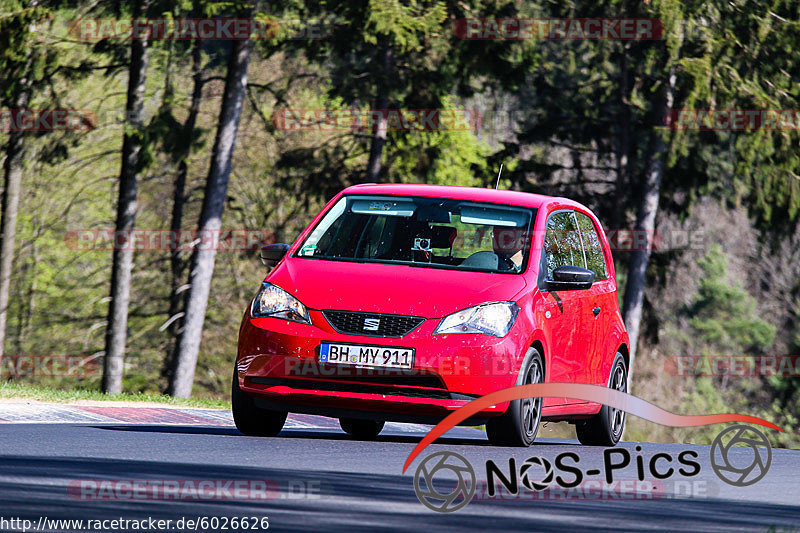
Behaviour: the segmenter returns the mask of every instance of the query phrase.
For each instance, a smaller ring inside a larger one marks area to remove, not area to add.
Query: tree
[[[226,81],[217,129],[198,227],[201,234],[218,235],[221,227],[236,138],[247,85],[247,73],[252,45],[250,40],[234,41],[228,60]],[[183,329],[180,334],[175,362],[175,369],[169,384],[169,395],[188,398],[191,394],[215,262],[216,249],[211,246],[196,249],[192,256],[190,271],[190,286],[186,293]],[[244,16],[253,14],[252,6]]]
[[[653,238],[655,234],[656,220],[661,192],[661,185],[667,148],[664,138],[666,132],[655,130],[650,133],[652,145],[648,159],[647,168],[641,189],[641,198],[638,205],[635,230],[647,236],[646,245],[642,248],[633,250],[631,254],[625,288],[622,312],[630,341],[629,351],[631,369],[636,355],[641,325],[647,276],[647,269],[652,251]],[[676,77],[674,70],[669,73],[656,106],[658,116],[665,117],[673,108]]]
[[[13,2],[8,6],[10,14],[0,17],[0,70],[3,74],[0,84],[0,104],[11,105],[15,113],[27,109],[34,89],[34,65],[38,59],[32,37],[34,24],[40,21],[47,13],[33,1],[29,7],[23,7]],[[9,295],[14,257],[18,211],[23,171],[24,145],[26,133],[12,128],[4,147],[5,157],[3,169],[2,217],[0,221],[0,237],[3,241],[0,245],[0,362],[3,359],[9,302]]]
[[[683,108],[797,109],[795,80],[798,62],[793,59],[778,65],[767,57],[772,49],[789,49],[797,39],[797,25],[785,21],[796,20],[797,6],[783,1],[772,4],[755,2],[742,6],[726,3],[696,3],[662,0],[647,3],[612,0],[587,6],[575,1],[552,6],[538,16],[565,17],[615,16],[660,19],[665,38],[651,41],[551,41],[540,44],[541,63],[530,71],[531,96],[524,107],[529,117],[517,138],[505,144],[504,155],[513,156],[528,152],[511,177],[525,190],[569,195],[586,203],[617,228],[633,227],[649,237],[646,247],[629,253],[615,252],[624,286],[623,314],[630,338],[630,355],[634,359],[648,307],[645,295],[657,214],[662,205],[674,213],[685,213],[693,199],[712,192],[738,203],[745,198],[761,220],[795,219],[800,207],[800,185],[793,170],[798,169],[797,132],[690,132],[668,129],[664,118]],[[565,147],[571,154],[560,162],[552,154],[552,147]]]
[[[713,245],[699,263],[702,274],[695,298],[680,312],[689,319],[687,333],[699,354],[706,356],[722,356],[761,355],[773,345],[777,327],[759,317],[755,299],[746,289],[730,280],[728,274],[728,260],[720,245]],[[782,402],[791,400],[793,390],[781,387],[797,379],[772,376],[765,378],[738,376],[732,368],[721,376],[697,376],[688,385],[681,409],[691,413],[716,412],[723,410],[748,410],[756,416],[761,416],[783,427],[794,427],[797,423],[792,406]],[[693,438],[711,441],[716,431],[709,427],[691,431]],[[783,446],[792,447],[794,438],[790,435],[777,439]],[[703,368],[714,369],[713,360],[709,359]],[[677,435],[682,436],[686,430],[678,430]]]
[[[332,106],[362,108],[366,102],[372,108],[374,121],[368,130],[350,132],[355,148],[345,154],[350,159],[363,154],[364,163],[350,181],[381,181],[389,175],[387,149],[392,151],[408,136],[430,138],[433,153],[439,132],[392,131],[388,126],[386,109],[444,109],[448,98],[455,95],[468,97],[486,87],[497,86],[511,87],[522,79],[526,55],[531,49],[527,43],[514,41],[469,41],[461,39],[454,30],[456,21],[471,17],[515,17],[519,12],[515,2],[506,0],[461,2],[454,4],[437,0],[415,0],[408,2],[393,0],[350,0],[339,2],[322,2],[309,8],[310,14],[336,18],[337,22],[328,40],[301,44],[307,56],[314,62],[324,66],[330,74],[327,96]],[[289,151],[279,166],[302,159],[301,155]],[[319,179],[320,187],[327,187],[325,180]]]
[[[184,209],[187,199],[186,189],[188,170],[188,160],[200,132],[196,126],[206,80],[203,62],[202,40],[197,39],[192,42],[189,52],[192,64],[192,79],[193,85],[188,113],[182,125],[178,123],[173,114],[173,102],[175,91],[170,72],[166,72],[164,100],[157,119],[160,123],[157,127],[163,140],[164,149],[170,156],[170,162],[175,167],[170,224],[170,230],[173,235],[179,235],[183,226]],[[170,290],[168,316],[165,325],[169,333],[170,339],[163,365],[162,374],[169,383],[174,367],[174,362],[178,349],[178,341],[184,315],[181,309],[183,300],[182,291],[186,288],[184,275],[186,262],[183,256],[185,252],[178,245],[170,253]],[[202,12],[200,0],[193,0],[192,17],[198,17]]]
[[[777,2],[752,2],[741,5],[722,2],[713,4],[663,3],[662,15],[672,36],[665,41],[666,58],[662,71],[679,72],[678,87],[674,88],[676,103],[687,109],[729,110],[768,110],[797,109],[800,97],[795,80],[800,73],[800,61],[791,52],[800,38],[800,29],[796,23],[800,8],[795,2],[781,0]],[[714,194],[738,205],[745,200],[763,234],[784,237],[792,233],[800,216],[800,160],[796,148],[800,135],[796,129],[771,131],[763,126],[756,131],[672,131],[662,157],[664,179],[659,181],[657,189],[662,198],[671,199],[679,195],[686,199],[681,203],[671,202],[673,210],[685,212],[692,200],[702,194]],[[641,270],[642,254],[633,253],[626,288],[624,314],[629,330],[634,329],[638,340],[637,301],[643,293],[642,280],[633,283],[631,274]],[[786,52],[786,60],[774,61],[776,49]],[[661,115],[662,120],[673,108],[667,107]],[[682,18],[686,19],[676,26],[674,17]]]
[[[131,41],[129,77],[127,93],[125,134],[123,140],[121,165],[113,253],[110,299],[106,330],[102,390],[107,393],[120,393],[122,389],[122,379],[127,337],[128,307],[130,302],[131,274],[133,263],[132,233],[135,226],[137,205],[138,176],[141,169],[141,158],[144,141],[144,125],[143,108],[148,59],[148,41],[146,35]],[[146,14],[149,6],[149,0],[135,3],[133,18],[140,18]]]
[[[3,357],[9,301],[9,293],[14,255],[18,208],[23,170],[24,140],[24,133],[20,131],[10,131],[5,148],[5,161],[3,166],[4,184],[2,199],[2,219],[0,223],[2,239],[2,245],[0,249],[0,361]],[[19,82],[14,109],[19,110],[27,108],[31,95],[31,86],[28,72],[24,72]]]
[[[365,178],[367,182],[375,182],[379,181],[383,151],[387,138],[387,126],[388,118],[385,111],[389,106],[389,86],[391,82],[393,56],[393,52],[387,38],[383,37],[377,53],[377,62],[381,65],[377,74],[376,86],[375,109],[380,114],[372,136]]]
[[[775,326],[757,317],[755,299],[741,287],[731,284],[727,277],[727,259],[718,244],[714,245],[699,263],[703,274],[695,301],[686,311],[694,337],[704,346],[703,351],[712,354],[759,354],[771,345],[777,332]]]

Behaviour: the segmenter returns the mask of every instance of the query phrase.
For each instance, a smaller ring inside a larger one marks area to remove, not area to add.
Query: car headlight
[[[498,302],[483,304],[465,309],[449,315],[442,319],[433,334],[460,334],[471,333],[486,334],[498,337],[502,337],[506,335],[515,321],[519,308],[515,302]]]
[[[280,318],[306,324],[311,324],[310,316],[306,307],[296,298],[276,285],[264,282],[259,292],[253,301],[251,309],[251,316],[255,318],[268,317]]]

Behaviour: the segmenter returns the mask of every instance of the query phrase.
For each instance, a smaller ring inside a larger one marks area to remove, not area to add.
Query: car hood
[[[385,264],[371,264],[303,258],[288,257],[265,279],[298,298],[303,304],[312,309],[334,309],[354,311],[411,315],[429,318],[440,318],[464,308],[483,303],[494,301],[513,300],[526,286],[523,275],[474,272]]]

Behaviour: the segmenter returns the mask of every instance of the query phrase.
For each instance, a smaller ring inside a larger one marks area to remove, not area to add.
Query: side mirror
[[[282,243],[276,243],[267,245],[261,247],[260,252],[260,257],[263,264],[268,267],[272,268],[285,256],[289,248],[289,245]]]
[[[547,289],[550,291],[557,291],[580,290],[591,288],[595,276],[593,271],[584,268],[571,265],[565,265],[557,268],[553,271],[553,280],[547,280]]]

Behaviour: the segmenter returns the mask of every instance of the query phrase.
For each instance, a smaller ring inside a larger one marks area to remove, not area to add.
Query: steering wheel
[[[513,271],[517,270],[517,266],[509,257],[502,253],[496,252],[496,254],[500,260],[500,263],[506,268],[499,268],[500,270],[505,271]]]

